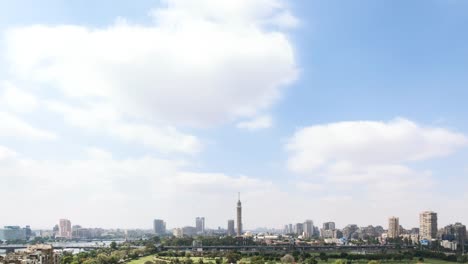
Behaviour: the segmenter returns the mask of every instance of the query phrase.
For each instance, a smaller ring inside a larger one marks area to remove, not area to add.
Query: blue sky
[[[149,227],[153,218],[164,218],[171,227],[189,225],[196,216],[206,216],[208,227],[224,226],[233,216],[237,190],[244,194],[247,227],[266,226],[279,227],[283,224],[311,219],[317,223],[334,219],[339,227],[350,223],[385,225],[388,216],[397,215],[404,227],[417,226],[419,211],[431,209],[438,212],[441,225],[457,221],[468,222],[468,216],[465,212],[468,165],[467,85],[468,81],[468,3],[464,1],[276,1],[272,0],[184,2],[184,0],[126,2],[122,1],[20,1],[0,3],[0,59],[5,60],[0,65],[0,118],[4,119],[0,128],[0,179],[9,186],[6,197],[20,197],[18,203],[9,205],[10,212],[26,207],[33,198],[45,201],[61,197],[53,213],[32,219],[21,212],[0,219],[0,224],[17,224],[47,227],[64,217],[82,225],[112,227]]]

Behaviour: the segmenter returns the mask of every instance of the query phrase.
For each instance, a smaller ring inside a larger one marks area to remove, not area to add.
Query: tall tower
[[[242,208],[240,198],[240,193],[238,193],[237,213],[237,235],[238,237],[242,236]]]

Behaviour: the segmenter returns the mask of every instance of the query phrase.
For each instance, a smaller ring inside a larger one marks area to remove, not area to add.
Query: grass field
[[[134,260],[133,260],[127,263],[130,264],[143,264],[147,261],[152,261],[154,260],[154,256],[152,255],[144,257]]]
[[[394,261],[382,261],[379,263],[386,264],[415,264],[419,263],[426,264],[452,264],[457,262],[449,262],[441,260],[431,259],[425,259],[424,262],[419,262],[419,261],[415,259],[416,260],[410,261],[405,260],[400,262]],[[153,255],[144,257],[128,262],[128,264],[143,264],[148,261],[154,261],[154,256]],[[327,262],[318,260],[320,264],[333,264],[335,261],[335,259],[329,259]],[[205,263],[215,263],[215,260],[212,258],[203,258],[204,264]],[[369,262],[366,260],[362,260],[360,261],[354,261],[351,263],[362,264],[366,264]],[[196,264],[197,264],[200,258],[202,258],[203,257],[191,257],[192,261]],[[243,263],[250,263],[250,262],[249,258],[244,258],[240,261]],[[275,264],[280,264],[279,262]],[[182,259],[184,258],[180,258],[178,259]]]

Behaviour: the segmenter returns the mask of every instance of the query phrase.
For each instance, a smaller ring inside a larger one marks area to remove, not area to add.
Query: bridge
[[[53,248],[56,249],[62,250],[67,249],[75,249],[92,250],[104,248],[108,248],[110,246],[108,245],[95,245],[65,244],[52,244]],[[0,245],[0,250],[4,250],[7,252],[13,252],[16,250],[25,249],[29,246],[32,246],[30,245],[19,244],[3,245],[4,244]]]
[[[404,246],[398,247],[394,245],[362,245],[358,246],[344,245],[336,246],[338,245],[235,245],[225,246],[221,245],[219,246],[161,246],[160,248],[161,250],[190,251],[237,251],[260,252],[287,251],[307,251],[312,252],[337,251],[335,250],[344,251],[354,251],[377,252],[385,250],[412,249],[415,247],[409,246]]]

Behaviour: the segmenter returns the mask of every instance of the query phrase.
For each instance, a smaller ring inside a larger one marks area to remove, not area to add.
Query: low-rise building
[[[53,247],[50,245],[31,245],[26,250],[7,254],[6,256],[0,259],[0,264],[60,264],[61,254],[54,251]]]

